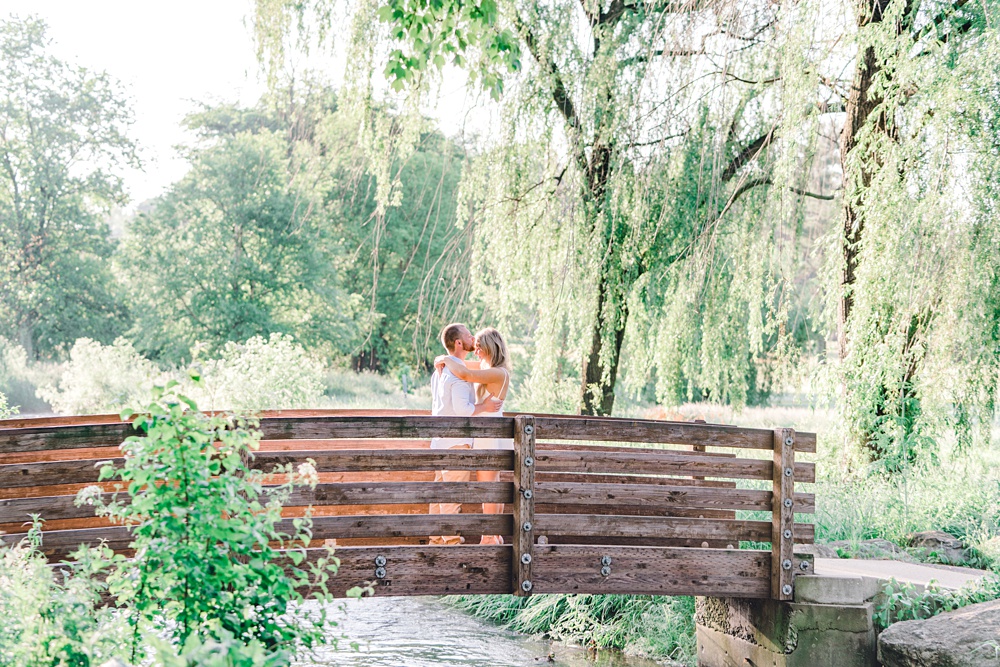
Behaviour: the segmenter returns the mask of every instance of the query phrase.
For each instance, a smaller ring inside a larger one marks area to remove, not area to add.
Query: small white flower
[[[96,503],[104,492],[100,486],[96,485],[90,485],[78,491],[75,501],[76,506],[88,505],[91,506]]]
[[[299,464],[297,470],[298,476],[303,479],[306,483],[313,484],[318,483],[318,473],[312,461],[310,460],[306,462]]]

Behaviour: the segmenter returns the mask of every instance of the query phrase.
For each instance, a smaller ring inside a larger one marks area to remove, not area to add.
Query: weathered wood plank
[[[535,593],[602,593],[668,595],[698,595],[767,598],[770,592],[769,574],[771,553],[763,551],[657,547],[552,545],[536,545],[534,575]],[[607,575],[602,575],[602,566],[611,568]],[[605,557],[611,561],[608,566],[603,565]]]
[[[283,439],[387,438],[416,438],[423,439],[435,437],[512,437],[514,419],[506,417],[433,417],[425,416],[403,417],[363,417],[338,416],[294,418],[280,417],[261,420],[260,430],[264,439],[274,440]]]
[[[291,493],[284,507],[332,505],[378,505],[441,502],[468,503],[510,503],[513,498],[513,484],[503,482],[392,482],[380,483],[353,482],[349,483],[317,484],[315,488],[298,488]],[[31,514],[40,514],[43,520],[82,518],[94,515],[94,507],[86,505],[76,507],[74,495],[0,500],[0,524],[27,521]],[[111,502],[113,493],[105,493],[101,495],[105,502]],[[127,495],[122,494],[120,499],[127,502]]]
[[[746,489],[721,489],[643,484],[595,484],[583,482],[537,482],[536,503],[589,504],[604,504],[609,506],[650,504],[659,507],[698,507],[716,509],[772,510],[772,492]],[[815,511],[815,496],[811,494],[796,494],[796,512],[809,513]]]
[[[298,464],[308,459],[313,459],[317,471],[322,472],[412,471],[419,470],[512,470],[515,454],[507,450],[392,449],[376,451],[359,449],[330,452],[300,451],[257,453],[252,462],[254,469],[269,470],[278,465]]]
[[[584,537],[672,538],[677,539],[729,541],[737,546],[739,541],[768,542],[771,538],[771,521],[695,519],[689,518],[642,517],[618,515],[554,515],[536,514],[536,534],[549,536],[568,535]],[[810,524],[796,524],[801,543],[809,542],[814,533],[814,527]]]
[[[686,422],[676,422],[614,418],[568,417],[537,417],[539,438],[562,440],[585,440],[625,442],[638,442],[770,450],[772,446],[771,430]],[[815,438],[803,440],[802,452],[815,451]]]
[[[514,467],[513,532],[512,573],[511,590],[515,596],[529,596],[532,590],[532,563],[535,534],[535,435],[534,417],[527,415],[515,416],[514,437],[514,450],[516,461]]]
[[[492,546],[468,545],[446,546],[349,547],[337,548],[335,554],[340,560],[339,572],[330,581],[330,593],[341,598],[348,589],[373,581],[375,596],[447,595],[452,594],[501,594],[510,592],[512,547],[508,545]],[[385,558],[385,577],[380,579],[375,576],[375,560],[380,556]],[[309,548],[306,560],[314,561],[323,554],[323,550]]]
[[[775,429],[773,433],[773,485],[772,535],[771,540],[773,557],[770,566],[770,591],[772,599],[789,600],[793,598],[793,563],[794,509],[793,493],[795,476],[794,446],[795,434],[792,429]]]
[[[597,451],[591,452],[538,450],[537,455],[538,471],[611,473],[616,472],[638,474],[656,474],[768,480],[772,479],[773,461],[758,459],[719,459],[694,453],[680,453],[672,451],[643,450],[635,453],[608,453]],[[815,465],[811,463],[796,463],[796,480],[804,482],[815,481]]]

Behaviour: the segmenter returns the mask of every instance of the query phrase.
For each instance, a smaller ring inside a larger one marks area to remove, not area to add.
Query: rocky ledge
[[[883,667],[1000,667],[1000,600],[972,605],[924,620],[903,621],[892,625],[878,637],[878,657]]]

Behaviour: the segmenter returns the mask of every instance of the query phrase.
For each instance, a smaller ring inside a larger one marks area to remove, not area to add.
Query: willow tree
[[[858,56],[841,144],[846,186],[841,242],[843,279],[839,293],[839,319],[846,410],[853,438],[866,448],[869,456],[896,470],[932,445],[941,433],[952,430],[961,444],[988,440],[1000,371],[1000,229],[996,179],[1000,150],[1000,129],[999,4],[995,2],[868,0],[856,4]]]
[[[382,7],[368,1],[354,5],[355,44],[364,44],[367,63],[382,63],[394,87],[414,97],[431,88],[438,70],[450,63],[466,67],[499,101],[500,125],[467,170],[460,209],[479,239],[475,266],[484,300],[507,323],[527,313],[537,317],[532,383],[551,387],[568,375],[564,358],[580,354],[578,406],[584,414],[610,414],[627,338],[633,338],[631,381],[637,386],[655,375],[660,396],[696,395],[742,403],[754,391],[761,359],[785,348],[783,270],[798,230],[818,117],[837,101],[818,65],[827,50],[814,33],[819,5],[696,1],[634,1],[425,3],[394,0]],[[301,4],[258,3],[259,25],[275,25]],[[774,243],[779,238],[791,239],[782,253]]]

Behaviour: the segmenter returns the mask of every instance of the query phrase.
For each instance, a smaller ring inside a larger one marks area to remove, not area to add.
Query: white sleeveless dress
[[[473,449],[497,449],[514,450],[513,438],[474,438]],[[510,377],[509,372],[504,369],[505,375],[504,383],[500,393],[506,400],[506,391],[508,387]],[[501,403],[501,411],[493,412],[484,412],[477,415],[483,417],[504,417]],[[492,398],[493,396],[487,392],[487,395]]]

